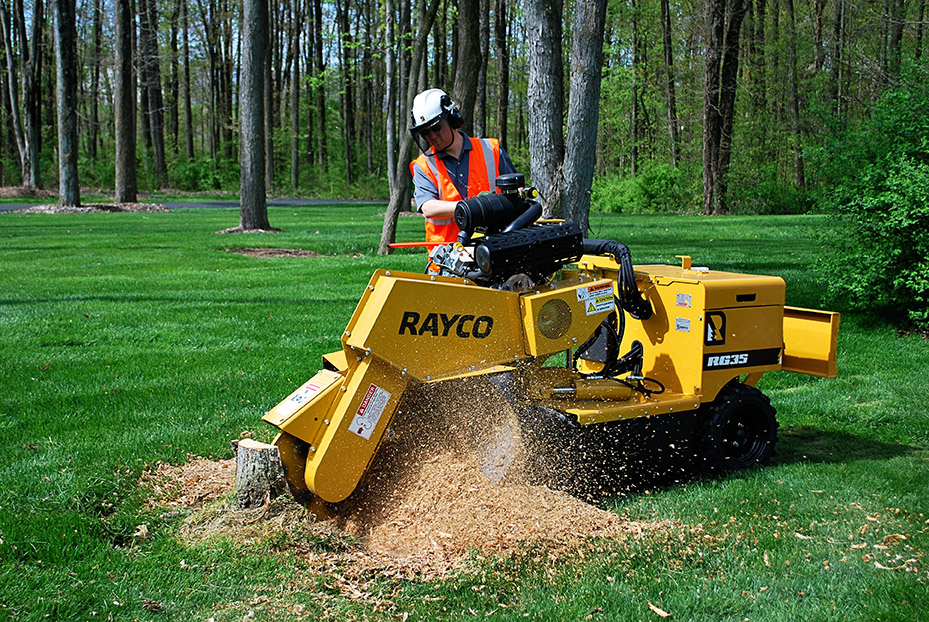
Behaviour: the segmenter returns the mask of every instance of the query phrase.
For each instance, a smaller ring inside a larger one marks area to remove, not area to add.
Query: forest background
[[[470,134],[498,136],[519,170],[552,197],[573,152],[592,170],[592,209],[617,212],[742,213],[788,214],[827,209],[848,217],[851,244],[843,258],[878,238],[891,241],[883,260],[835,284],[865,303],[926,324],[929,275],[926,197],[929,192],[929,100],[923,51],[925,1],[881,0],[603,0],[576,4],[569,0],[281,0],[51,0],[0,0],[0,185],[32,189],[59,186],[63,203],[78,197],[78,188],[114,189],[116,201],[134,200],[135,191],[234,191],[239,188],[248,108],[244,86],[248,73],[248,11],[268,12],[260,75],[264,185],[268,194],[314,197],[387,198],[406,168],[404,145],[411,94],[433,85],[450,91],[463,111]],[[594,110],[581,115],[569,103],[574,93],[598,81]],[[132,162],[132,192],[126,193],[119,161]],[[571,129],[593,125],[593,132],[571,145]]]

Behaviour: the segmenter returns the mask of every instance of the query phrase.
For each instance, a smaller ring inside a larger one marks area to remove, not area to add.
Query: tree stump
[[[286,491],[285,480],[278,447],[250,439],[231,440],[236,460],[235,486],[237,503],[240,508],[262,506]]]

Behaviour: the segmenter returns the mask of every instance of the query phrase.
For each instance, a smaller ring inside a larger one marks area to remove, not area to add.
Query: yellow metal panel
[[[578,346],[591,335],[607,314],[615,310],[613,282],[606,278],[594,281],[554,283],[553,288],[536,293],[525,294],[520,298],[525,334],[525,349],[530,356],[543,356]],[[556,309],[548,318],[540,318],[540,313],[546,313],[550,307]]]
[[[312,444],[316,441],[324,425],[324,421],[344,378],[341,374],[327,370],[322,370],[263,416],[263,420],[275,426],[293,436]]]
[[[834,378],[837,374],[836,354],[837,350],[837,337],[841,315],[835,312],[789,307],[785,307],[783,324],[784,344],[783,369],[789,371],[822,377]]]
[[[326,418],[329,422],[318,445],[310,448],[305,475],[306,486],[326,502],[337,502],[343,500],[354,490],[369,464],[407,386],[407,379],[387,363],[374,357],[366,357],[348,376]]]
[[[668,281],[660,285],[653,283],[645,289],[644,295],[651,304],[654,312],[650,318],[643,321],[628,317],[622,349],[626,353],[635,339],[643,343],[643,372],[645,376],[659,379],[669,393],[690,395],[700,392],[702,386],[703,312],[705,302],[703,285],[697,282],[677,281]]]
[[[649,399],[639,396],[639,401],[617,402],[576,402],[574,406],[569,408],[562,408],[563,411],[575,415],[580,425],[588,425],[641,417],[647,417],[676,412],[683,412],[697,410],[701,401],[694,396],[684,396],[672,394],[661,394]]]
[[[783,339],[782,317],[783,309],[780,305],[719,309],[707,312],[712,322],[721,316],[725,317],[724,334],[717,334],[722,342],[714,344],[705,344],[701,361],[704,371],[704,378],[701,393],[709,400],[714,399],[723,386],[735,377],[744,374],[780,370]],[[703,330],[713,331],[712,326]]]
[[[465,280],[405,273],[377,271],[342,339],[350,358],[371,354],[381,358],[397,368],[399,372],[424,381],[434,381],[514,361],[524,357],[518,295],[514,293],[475,286]]]

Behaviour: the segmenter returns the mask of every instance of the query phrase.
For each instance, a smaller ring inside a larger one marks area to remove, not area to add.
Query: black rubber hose
[[[535,222],[542,214],[543,209],[541,203],[534,201],[527,201],[529,206],[524,212],[506,227],[503,231],[505,233],[524,228]]]
[[[634,318],[641,320],[646,320],[652,316],[652,307],[641,295],[636,284],[634,270],[630,252],[627,246],[620,242],[608,240],[586,239],[583,242],[583,253],[588,255],[607,256],[612,256],[619,265],[619,299],[622,309],[626,311]]]

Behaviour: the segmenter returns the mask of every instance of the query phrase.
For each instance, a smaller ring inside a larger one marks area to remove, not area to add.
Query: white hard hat
[[[457,129],[463,125],[463,118],[457,107],[446,92],[437,88],[432,88],[419,93],[414,99],[411,111],[411,124],[409,129],[414,132],[428,126],[441,119],[447,119],[452,128]]]

